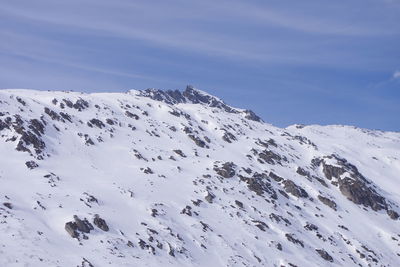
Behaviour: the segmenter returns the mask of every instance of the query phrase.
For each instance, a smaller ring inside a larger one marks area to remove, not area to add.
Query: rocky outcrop
[[[344,178],[339,181],[339,188],[341,193],[348,199],[356,204],[363,205],[367,207],[371,207],[375,211],[383,209],[387,209],[386,199],[380,195],[372,188],[368,186],[362,181],[349,178]]]
[[[105,220],[101,218],[98,214],[95,214],[93,221],[93,222],[96,226],[102,230],[107,232],[108,230],[109,232],[109,228]]]
[[[243,114],[244,118],[248,119],[253,121],[262,122],[261,118],[254,113],[253,111],[249,110],[240,110],[233,108],[225,103],[220,99],[201,91],[196,89],[192,86],[188,85],[184,91],[182,92],[178,90],[170,90],[148,89],[140,91],[139,94],[141,96],[148,97],[154,100],[161,101],[171,105],[175,105],[180,103],[184,103],[201,104],[206,105],[210,107],[217,108],[229,113],[239,114],[239,113]]]
[[[232,162],[226,162],[221,165],[217,162],[216,163],[214,166],[214,170],[216,173],[224,178],[232,178],[236,174],[235,170],[237,166]]]
[[[373,211],[384,210],[389,211],[390,209],[386,199],[375,190],[371,184],[359,171],[356,166],[355,166],[346,160],[336,155],[331,155],[324,158],[336,161],[335,165],[327,163],[325,159],[317,159],[313,160],[314,166],[322,165],[322,170],[325,176],[328,180],[332,180],[333,184],[338,186],[341,193],[349,200],[358,205],[362,205],[366,207],[370,207]],[[388,212],[388,214],[391,218],[396,217],[393,212]],[[320,199],[324,204],[328,203],[327,199],[323,201]],[[333,181],[334,178],[337,181]]]
[[[277,164],[278,164],[282,165],[282,161],[286,161],[288,160],[284,157],[282,157],[278,154],[270,150],[265,150],[258,154],[259,160],[261,160],[261,162],[265,162],[272,165]]]
[[[76,215],[73,216],[74,220],[74,221],[67,222],[65,225],[65,229],[72,238],[78,238],[80,235],[81,232],[85,237],[87,236],[83,234],[91,233],[89,232],[94,229],[93,225],[85,218],[86,219],[82,220]]]
[[[387,213],[391,219],[396,220],[399,218],[399,215],[396,211],[392,210],[388,210]]]
[[[326,197],[319,195],[318,194],[318,198],[321,202],[334,210],[336,210],[337,206],[336,202],[335,202],[332,200]]]
[[[285,191],[290,194],[296,197],[302,198],[306,198],[308,197],[308,193],[301,187],[295,184],[293,181],[289,180],[285,180],[283,183]]]
[[[333,262],[333,260],[332,256],[325,251],[326,250],[320,249],[316,249],[316,251],[321,257],[322,258],[327,261],[332,262]]]
[[[286,235],[285,233],[285,238],[286,236],[287,240],[295,244],[299,245],[304,248],[304,242],[298,239],[292,234],[287,233]]]
[[[28,161],[24,164],[28,167],[26,168],[32,169],[34,169],[40,166],[34,161]]]
[[[212,192],[208,191],[207,192],[207,193],[205,197],[205,200],[209,203],[213,203],[213,201],[215,198],[215,196]]]
[[[277,194],[273,188],[267,177],[269,176],[266,176],[268,175],[255,173],[252,178],[248,178],[241,176],[240,177],[241,180],[247,183],[247,185],[248,189],[254,192],[258,195],[260,196],[265,194],[269,195],[272,199],[278,199]]]

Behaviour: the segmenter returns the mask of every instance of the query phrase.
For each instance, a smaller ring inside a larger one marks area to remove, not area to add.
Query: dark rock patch
[[[198,137],[192,134],[189,134],[188,137],[198,146],[202,148],[206,147],[207,149],[208,147],[205,142]]]
[[[304,227],[304,229],[308,230],[309,231],[317,231],[318,229],[319,228],[315,225],[311,223],[307,223]]]
[[[181,151],[183,150],[176,149],[178,150],[173,150],[173,152],[174,152],[180,156],[184,158],[186,158],[186,155]]]
[[[326,197],[319,195],[318,194],[318,199],[324,204],[336,211],[337,206],[336,202]]]
[[[253,221],[254,225],[262,231],[267,231],[265,230],[269,228],[267,224],[261,221],[257,220],[253,220],[252,223]]]
[[[216,173],[224,178],[232,178],[236,174],[235,170],[237,166],[232,162],[226,162],[221,165],[220,167],[218,164],[214,165],[214,170]]]
[[[342,194],[350,200],[356,204],[360,205],[360,204],[371,208],[376,211],[383,209],[387,209],[387,205],[384,197],[380,196],[374,189],[368,186],[363,182],[359,180],[355,180],[350,178],[344,178],[339,181],[339,188]]]
[[[328,254],[325,250],[321,249],[316,249],[316,252],[325,260],[331,262],[333,262],[333,260],[332,256]]]
[[[276,181],[276,182],[280,182],[284,180],[285,179],[281,177],[272,172],[270,172],[269,175],[269,177]]]
[[[125,114],[127,117],[135,119],[135,120],[139,120],[139,116],[130,112],[131,111],[126,111]]]
[[[237,200],[235,200],[235,204],[240,208],[243,208],[244,206],[242,202]]]
[[[240,177],[241,180],[247,183],[247,187],[258,195],[260,196],[264,194],[264,193],[268,194],[271,198],[276,200],[278,198],[276,193],[268,179],[266,175],[256,173],[252,178],[249,178],[241,176]]]
[[[237,140],[235,136],[231,133],[227,131],[225,131],[224,135],[222,137],[223,140],[229,143],[233,143],[232,142]]]
[[[282,165],[282,161],[287,161],[286,157],[282,157],[278,154],[270,150],[265,150],[258,154],[259,158],[260,159],[264,162],[266,162],[269,164],[273,165],[277,164]]]
[[[35,162],[33,161],[28,161],[24,164],[30,169],[34,169],[40,166]]]
[[[94,224],[99,228],[104,231],[109,231],[109,228],[105,220],[101,218],[98,214],[95,214],[93,221]]]
[[[283,183],[285,191],[288,193],[300,198],[306,198],[308,197],[308,193],[301,187],[295,184],[293,181],[289,180],[285,180]]]
[[[3,205],[9,209],[13,209],[13,205],[9,202],[4,202]]]
[[[72,107],[75,109],[78,109],[76,110],[81,111],[89,107],[89,103],[85,100],[84,100],[81,98],[79,98],[73,105]]]
[[[210,203],[213,203],[213,199],[215,198],[215,195],[209,191],[207,191],[207,195],[205,196],[205,200]]]
[[[105,127],[105,125],[101,120],[94,118],[92,119],[87,123],[89,127],[93,127],[93,125],[101,129],[104,127]]]
[[[303,241],[300,240],[295,238],[293,234],[291,234],[287,233],[286,235],[285,233],[285,238],[286,236],[287,240],[295,244],[299,245],[304,248],[304,244]]]
[[[47,107],[46,108],[45,106],[44,111],[52,120],[60,121],[61,119],[60,115],[56,112],[52,110]]]
[[[392,210],[388,210],[387,213],[391,219],[396,220],[399,218],[399,215],[396,211]]]

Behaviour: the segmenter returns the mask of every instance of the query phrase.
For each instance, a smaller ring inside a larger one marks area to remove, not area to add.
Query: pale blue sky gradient
[[[233,106],[252,109],[266,121],[281,127],[296,123],[313,124],[348,124],[367,128],[400,131],[400,0],[340,0],[336,1],[320,0],[301,1],[211,0],[194,1],[174,0],[169,1],[119,0],[71,0],[67,1],[41,0],[2,0],[0,7],[0,88],[27,88],[47,90],[70,90],[90,92],[153,88],[166,89],[182,89],[189,84],[220,97]]]

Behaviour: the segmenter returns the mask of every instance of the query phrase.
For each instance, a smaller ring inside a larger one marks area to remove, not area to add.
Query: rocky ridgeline
[[[330,264],[340,266],[395,266],[400,261],[399,194],[383,182],[398,185],[399,160],[400,134],[377,132],[338,126],[331,131],[316,127],[298,126],[282,129],[266,124],[252,111],[233,108],[217,98],[189,86],[182,92],[150,89],[119,94],[85,94],[69,92],[0,91],[0,135],[2,163],[0,167],[0,180],[3,184],[0,231],[4,244],[0,249],[0,254],[5,255],[0,264],[6,266],[19,259],[17,263],[35,266],[64,266],[73,264],[83,266],[127,265],[156,266],[172,265],[191,266],[305,266]],[[335,133],[354,135],[337,150]],[[351,157],[358,146],[353,143],[363,142],[363,151],[370,156]],[[74,251],[76,257],[64,257],[64,247]],[[30,246],[40,247],[32,253]],[[20,249],[10,249],[19,244]],[[58,242],[63,246],[53,247]]]

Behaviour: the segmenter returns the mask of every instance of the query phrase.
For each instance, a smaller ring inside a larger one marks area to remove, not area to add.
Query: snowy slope
[[[400,226],[398,216],[400,212],[400,133],[375,131],[345,126],[291,126],[283,130],[263,122],[251,111],[230,107],[221,100],[189,86],[184,92],[154,90],[91,94],[26,90],[1,90],[0,96],[0,266],[357,266],[400,266]],[[101,219],[94,222],[96,213]]]

